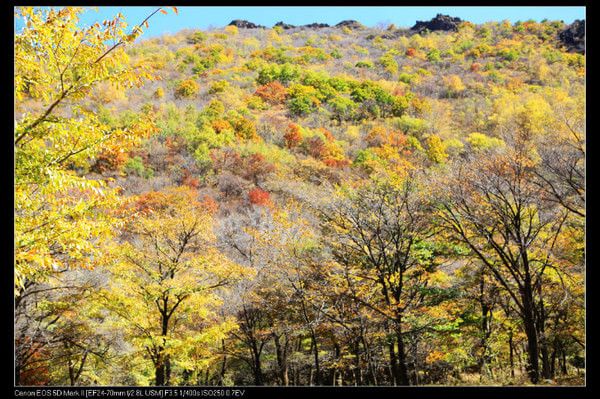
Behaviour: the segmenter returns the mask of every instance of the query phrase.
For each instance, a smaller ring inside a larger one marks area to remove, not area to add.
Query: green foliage
[[[270,64],[260,70],[256,82],[263,85],[273,81],[278,81],[284,84],[294,81],[299,78],[300,72],[298,67],[289,63],[286,63],[282,65],[274,64]]]
[[[437,49],[431,49],[427,54],[427,59],[431,62],[433,63],[441,61],[441,52]]]
[[[125,165],[125,172],[128,174],[133,174],[142,177],[146,178],[146,179],[154,177],[154,171],[150,168],[145,167],[142,158],[137,156],[129,159]]]
[[[372,61],[368,60],[364,60],[356,63],[355,66],[358,68],[365,68],[370,69],[374,67],[374,65]]]

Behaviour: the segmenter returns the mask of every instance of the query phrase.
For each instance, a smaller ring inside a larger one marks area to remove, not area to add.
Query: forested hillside
[[[191,30],[144,40],[143,31],[163,14],[179,12],[174,8],[162,8],[145,21],[124,21],[122,15],[89,27],[78,24],[81,8],[58,9],[17,8],[15,15],[25,26],[15,36],[15,378],[19,385],[583,385],[585,368],[585,87],[584,22],[534,21],[475,24],[442,15],[411,27],[366,27],[355,21],[294,27],[283,22],[269,28],[238,20],[223,28]]]

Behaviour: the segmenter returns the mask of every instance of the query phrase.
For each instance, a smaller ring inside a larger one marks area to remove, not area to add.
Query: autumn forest
[[[211,29],[172,29],[175,33],[149,37],[143,35],[157,19],[184,14],[185,8],[155,7],[139,22],[119,14],[94,24],[81,24],[86,8],[15,8],[14,67],[15,120],[14,125],[14,340],[16,385],[248,386],[565,385],[585,385],[585,22],[495,20],[479,24],[444,15],[405,28],[387,24],[369,27],[355,21],[297,26],[281,22],[267,28],[242,19]]]

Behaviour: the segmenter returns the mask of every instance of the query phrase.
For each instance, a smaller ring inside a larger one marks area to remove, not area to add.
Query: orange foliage
[[[330,131],[326,129],[321,127],[321,128],[316,129],[323,134],[329,142],[333,142],[335,139],[331,132]]]
[[[349,165],[350,161],[347,159],[341,159],[343,160],[327,158],[323,161],[326,166],[337,168],[342,168]]]
[[[205,209],[212,215],[214,215],[218,210],[219,206],[217,202],[211,196],[207,195],[204,195],[202,203],[201,201],[201,206]]]
[[[115,146],[107,149],[103,151],[97,156],[96,161],[92,168],[92,170],[98,173],[103,173],[109,171],[113,171],[120,170],[125,164],[129,158],[128,154],[121,147]]]
[[[231,130],[232,128],[231,124],[228,121],[219,119],[212,122],[212,128],[216,131],[214,132],[220,133],[226,130]]]
[[[136,211],[143,213],[151,213],[157,211],[164,211],[178,204],[184,204],[187,206],[199,209],[208,210],[213,206],[211,203],[203,202],[202,203],[198,201],[198,194],[197,190],[184,186],[181,187],[171,188],[165,191],[152,191],[139,195],[133,202],[133,206]]]
[[[289,150],[299,145],[302,140],[302,134],[298,125],[293,123],[290,123],[286,132],[284,135],[285,145]]]
[[[274,81],[259,87],[256,91],[255,94],[266,102],[274,105],[283,103],[287,96],[287,90],[280,82]]]
[[[476,62],[472,64],[471,63],[470,70],[472,72],[476,72],[480,70],[481,66],[481,64]]]
[[[416,49],[412,48],[408,48],[406,52],[406,56],[412,57],[416,55]]]

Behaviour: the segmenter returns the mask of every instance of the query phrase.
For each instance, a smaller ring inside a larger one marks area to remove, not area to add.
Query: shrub
[[[153,95],[155,99],[160,99],[164,97],[164,89],[162,87],[158,87],[154,93],[154,95]]]
[[[303,138],[301,133],[300,128],[297,124],[290,123],[284,135],[284,141],[286,148],[291,149],[297,147],[301,142]]]
[[[265,101],[270,104],[279,104],[283,103],[286,99],[287,95],[287,91],[285,87],[281,83],[277,81],[273,81],[259,87],[258,88],[255,93],[259,97]]]
[[[273,81],[278,81],[284,84],[288,83],[295,80],[300,76],[300,72],[298,67],[288,63],[281,65],[275,64],[271,64],[261,69],[258,76],[257,81],[259,84],[263,85]]]
[[[248,198],[251,204],[261,206],[265,206],[270,204],[271,202],[269,193],[259,188],[255,188],[251,190],[250,190],[248,194]]]
[[[231,124],[235,132],[236,136],[248,140],[255,140],[259,137],[257,134],[255,122],[251,120],[243,117],[237,117],[230,121]]]
[[[435,163],[444,163],[448,157],[448,155],[446,152],[446,147],[439,136],[435,135],[431,135],[426,139],[427,149],[427,154],[430,160]]]
[[[175,91],[175,98],[188,98],[193,97],[197,95],[199,91],[199,86],[197,82],[191,79],[187,79],[179,83]]]
[[[297,84],[294,85],[289,88],[289,95],[290,99],[288,102],[288,106],[293,115],[305,115],[313,111],[316,107],[320,105],[320,101],[317,97],[318,93],[314,87]]]
[[[266,161],[264,156],[258,153],[254,153],[244,159],[244,163],[243,170],[240,171],[243,178],[252,181],[256,186],[260,183],[265,180],[268,175],[275,171],[275,167],[270,163]]]
[[[206,40],[207,36],[204,32],[200,31],[197,31],[188,37],[187,42],[190,44],[197,44],[201,43]]]
[[[477,150],[488,150],[494,148],[501,147],[505,145],[504,141],[498,138],[488,136],[484,134],[478,133],[472,133],[467,137],[467,141],[471,146],[471,147]]]
[[[101,152],[97,157],[94,164],[92,170],[98,173],[103,173],[109,171],[118,171],[125,165],[129,158],[127,153],[120,148],[115,147],[111,147]]]
[[[146,178],[147,179],[153,177],[154,171],[150,168],[145,167],[141,157],[137,156],[129,159],[125,165],[125,172],[131,175],[131,174]]]
[[[238,34],[238,32],[239,32],[237,27],[233,25],[228,25],[230,26],[226,26],[224,30],[225,30],[225,32],[231,36],[234,36]]]
[[[431,62],[437,62],[441,61],[441,55],[439,50],[437,49],[433,49],[427,53],[427,59]]]
[[[369,69],[374,67],[372,66],[374,66],[372,62],[368,60],[364,60],[356,63],[355,66],[358,68],[367,68]]]
[[[224,92],[230,85],[228,81],[224,80],[214,81],[210,86],[208,90],[209,94],[214,94]]]
[[[232,174],[228,172],[224,172],[219,174],[218,181],[218,187],[221,192],[227,197],[235,197],[241,195],[243,191],[243,186],[244,184],[241,178]]]

